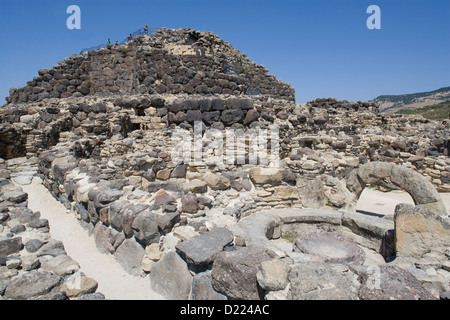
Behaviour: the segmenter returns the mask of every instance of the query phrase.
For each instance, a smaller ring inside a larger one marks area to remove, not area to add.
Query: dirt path
[[[53,198],[46,188],[41,183],[40,178],[35,177],[31,185],[25,185],[21,186],[25,192],[29,194],[29,208],[34,211],[40,211],[42,218],[48,219],[52,238],[63,241],[67,254],[80,264],[81,271],[98,282],[98,291],[104,294],[107,299],[118,300],[159,300],[163,298],[152,291],[148,277],[144,278],[131,276],[123,270],[121,266],[117,263],[112,255],[101,254],[96,248],[93,237],[88,235],[88,232],[81,227],[77,219],[72,213],[68,212],[64,206]]]

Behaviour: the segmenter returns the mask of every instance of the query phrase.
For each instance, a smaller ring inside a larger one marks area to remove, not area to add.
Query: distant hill
[[[436,104],[420,108],[412,109],[402,109],[396,112],[398,114],[417,114],[421,115],[425,118],[432,120],[439,120],[450,119],[450,99],[449,101],[443,102]]]
[[[378,103],[380,107],[380,111],[385,112],[393,113],[397,112],[401,110],[408,109],[412,110],[426,107],[438,104],[443,103],[450,100],[450,87],[445,87],[433,91],[408,94],[396,95],[382,95],[374,99],[373,101]]]

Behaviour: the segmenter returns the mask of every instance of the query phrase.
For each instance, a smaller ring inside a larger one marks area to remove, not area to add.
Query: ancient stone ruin
[[[51,240],[48,222],[27,208],[27,196],[19,185],[30,183],[33,176],[39,178],[52,195],[77,217],[81,225],[90,232],[100,253],[113,256],[125,271],[151,283],[153,290],[167,299],[215,300],[246,299],[436,299],[449,297],[450,263],[450,219],[438,192],[450,192],[449,123],[426,120],[420,116],[382,115],[375,103],[339,101],[330,97],[297,105],[293,89],[214,34],[186,29],[162,29],[149,36],[138,36],[130,43],[68,57],[50,69],[40,70],[35,78],[17,89],[11,89],[7,102],[0,110],[0,296],[4,299],[106,298],[96,290],[95,280],[78,273],[75,262],[65,254],[63,244]],[[394,217],[364,214],[356,211],[356,204],[366,185],[384,191],[402,189],[409,193],[416,205],[398,204]]]

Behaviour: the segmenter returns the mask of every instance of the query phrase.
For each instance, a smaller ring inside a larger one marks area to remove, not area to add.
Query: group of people
[[[148,25],[145,25],[144,30],[145,35],[148,35],[148,31],[149,29]],[[132,34],[130,34],[127,39],[127,42],[129,42],[133,40]],[[109,37],[106,43],[108,47],[109,45],[110,47],[111,43],[110,38]],[[120,45],[118,41],[116,41],[115,46],[119,46]]]

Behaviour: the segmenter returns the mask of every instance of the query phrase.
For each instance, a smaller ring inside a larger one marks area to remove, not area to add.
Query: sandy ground
[[[395,208],[397,204],[402,203],[408,203],[414,205],[414,203],[410,195],[403,191],[392,191],[387,193],[374,190],[373,189],[365,188],[359,200],[358,199],[356,210],[362,212],[366,212],[383,215],[390,216],[394,215]],[[450,213],[450,193],[440,193],[440,195],[448,212]]]
[[[163,298],[151,290],[149,278],[136,277],[132,276],[125,272],[121,266],[117,263],[112,255],[101,254],[97,249],[94,242],[93,236],[89,236],[87,231],[82,228],[77,219],[72,213],[68,212],[64,206],[53,198],[46,188],[41,183],[40,178],[35,177],[31,185],[25,185],[21,186],[26,193],[28,193],[29,208],[34,211],[39,211],[42,218],[48,219],[50,226],[50,231],[52,238],[63,242],[67,253],[71,257],[80,264],[81,271],[98,282],[98,287],[97,292],[103,293],[107,299],[118,300],[160,300]]]

